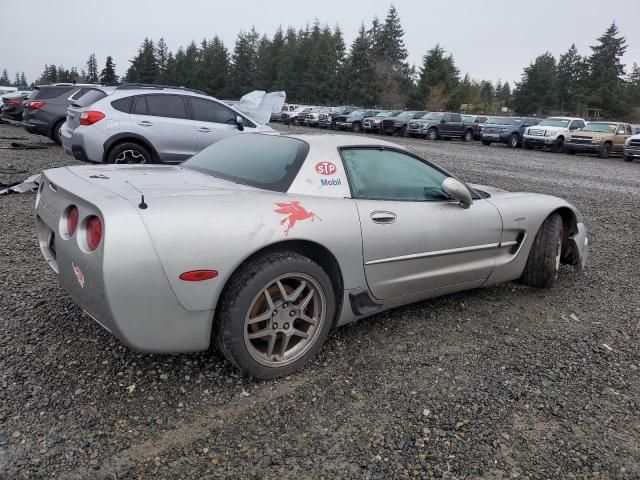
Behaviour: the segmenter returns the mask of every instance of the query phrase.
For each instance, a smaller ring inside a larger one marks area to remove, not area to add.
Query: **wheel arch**
[[[245,267],[249,263],[257,258],[273,252],[291,251],[307,257],[322,267],[329,277],[333,288],[336,302],[336,314],[332,322],[333,328],[337,323],[342,309],[344,285],[342,272],[339,264],[334,254],[324,246],[311,240],[293,239],[281,241],[268,245],[257,250],[250,254],[239,263],[232,273],[228,276],[216,302],[216,310],[219,303],[226,293],[229,285],[235,275]]]
[[[133,133],[120,133],[109,138],[103,145],[103,151],[102,162],[106,163],[109,153],[113,148],[122,143],[135,143],[147,149],[151,154],[155,163],[160,161],[158,153],[151,143],[141,135]]]

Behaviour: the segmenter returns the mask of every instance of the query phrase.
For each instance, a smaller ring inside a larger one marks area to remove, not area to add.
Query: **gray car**
[[[175,87],[157,86],[143,86],[134,84],[115,87],[93,88],[69,106],[66,121],[61,130],[62,144],[65,152],[79,160],[94,162],[115,163],[179,163],[221,139],[240,133],[276,133],[273,129],[249,119],[246,115],[216,99],[198,91]]]
[[[549,288],[555,281],[561,263],[583,268],[588,242],[581,212],[563,199],[547,195],[507,191],[465,184],[439,167],[392,143],[358,136],[332,135],[277,136],[257,134],[232,136],[210,146],[181,165],[89,165],[45,170],[36,201],[36,228],[42,254],[69,295],[89,315],[131,348],[152,352],[186,352],[204,350],[213,342],[229,361],[257,378],[272,378],[296,371],[317,354],[332,328],[395,307],[441,295],[518,279],[532,287]]]

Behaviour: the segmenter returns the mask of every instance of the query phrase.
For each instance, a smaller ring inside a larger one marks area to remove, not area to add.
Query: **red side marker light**
[[[218,276],[218,272],[214,270],[194,270],[192,271],[184,272],[179,276],[180,280],[193,282],[196,281],[202,281],[212,279]]]

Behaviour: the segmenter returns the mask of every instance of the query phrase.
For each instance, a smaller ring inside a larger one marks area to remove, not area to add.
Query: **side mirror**
[[[471,205],[473,201],[471,194],[467,187],[459,181],[451,177],[447,177],[442,184],[442,190],[447,194],[455,199],[459,201],[460,208],[468,209]]]
[[[243,119],[239,114],[236,118],[236,123],[238,130],[243,131],[244,129]]]

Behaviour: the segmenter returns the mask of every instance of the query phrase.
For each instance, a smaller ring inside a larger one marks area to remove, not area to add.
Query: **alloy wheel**
[[[146,163],[146,160],[144,156],[141,152],[135,150],[129,149],[130,150],[125,150],[119,153],[116,158],[114,164],[139,164]]]

